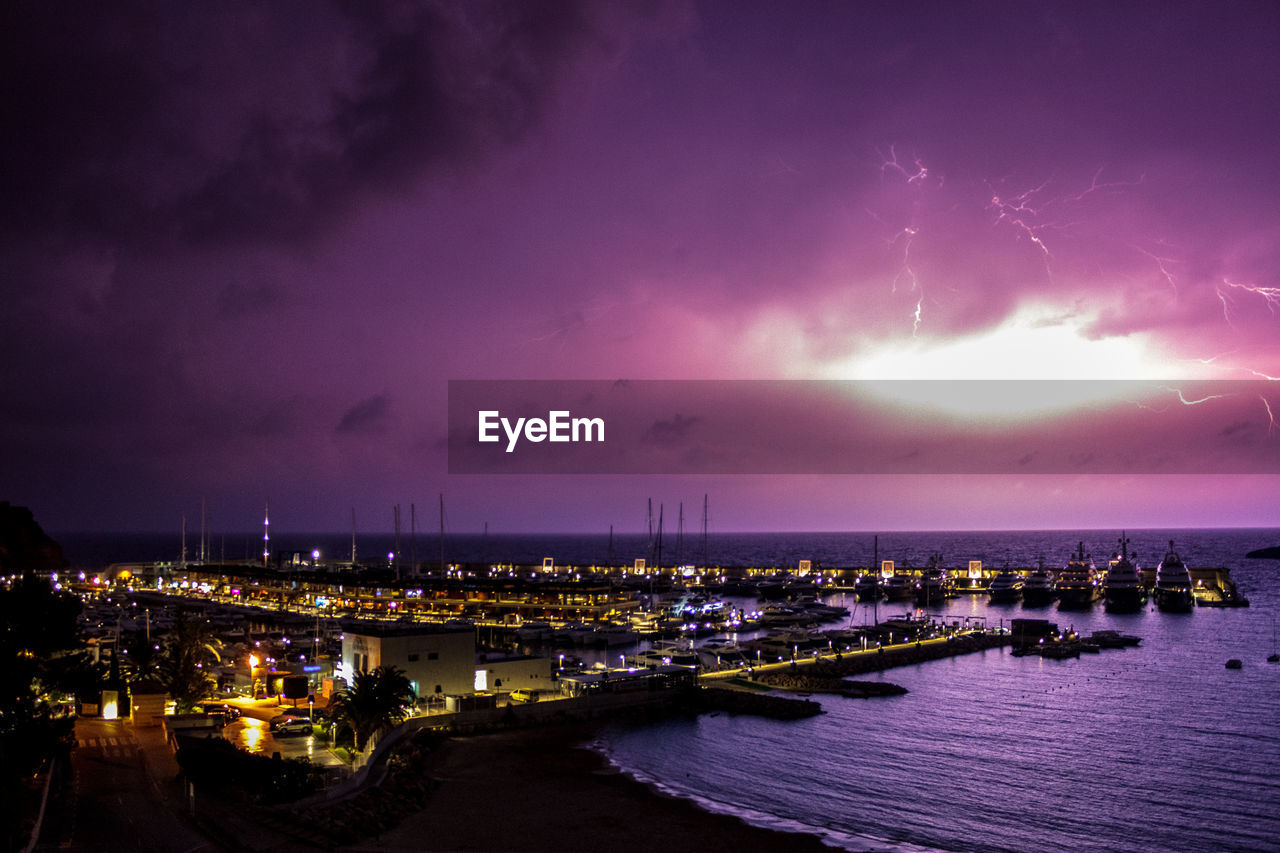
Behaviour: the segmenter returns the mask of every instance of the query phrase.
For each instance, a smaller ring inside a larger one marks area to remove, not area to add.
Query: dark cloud
[[[688,438],[693,427],[699,423],[700,417],[686,417],[677,412],[672,418],[655,421],[646,430],[643,437],[644,441],[661,445],[668,445],[680,443]]]
[[[233,320],[254,315],[277,306],[282,300],[282,294],[279,287],[271,283],[260,281],[247,285],[231,282],[218,294],[217,305],[219,318]]]
[[[345,412],[336,427],[337,433],[350,434],[376,432],[386,427],[390,413],[390,397],[386,394],[380,394],[358,402]]]
[[[132,241],[162,235],[196,241],[293,239],[315,232],[363,190],[393,188],[435,163],[467,161],[491,146],[517,140],[537,124],[556,95],[560,73],[598,40],[581,5],[532,3],[272,5],[236,4],[202,8],[142,3],[76,7],[33,3],[7,6],[3,38],[0,173],[6,227]]]

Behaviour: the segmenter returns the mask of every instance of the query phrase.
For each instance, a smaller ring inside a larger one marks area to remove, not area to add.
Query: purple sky
[[[364,529],[389,529],[394,503],[432,505],[443,491],[454,531],[641,530],[646,499],[694,505],[708,492],[719,530],[1277,525],[1277,476],[497,477],[445,473],[447,379],[925,378],[1262,379],[1280,375],[1280,93],[1280,9],[1271,3],[669,3],[237,4],[60,4],[8,3],[0,29],[2,237],[0,498],[30,506],[47,530],[172,530],[206,498],[215,529],[253,530],[267,496],[279,529],[346,530],[353,506]],[[1280,384],[1274,395],[1215,413],[1244,445],[1279,442]]]

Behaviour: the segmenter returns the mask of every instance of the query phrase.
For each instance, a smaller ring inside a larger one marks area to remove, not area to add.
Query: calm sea
[[[837,848],[884,851],[1280,851],[1280,664],[1269,664],[1280,601],[1280,562],[1244,560],[1247,551],[1280,543],[1278,530],[1143,530],[1128,532],[1141,565],[1154,566],[1172,538],[1189,566],[1226,566],[1253,607],[1242,609],[1197,609],[1191,614],[1108,615],[1099,603],[1090,613],[987,604],[984,597],[959,597],[934,610],[949,617],[984,616],[991,624],[1028,614],[1082,631],[1111,627],[1143,637],[1141,646],[1058,662],[994,651],[890,671],[877,677],[908,687],[905,696],[870,701],[821,697],[825,715],[794,723],[723,715],[606,728],[596,744],[617,766],[674,794],[761,825],[819,833]],[[879,557],[921,565],[936,551],[950,567],[981,558],[988,565],[1061,565],[1079,540],[1101,565],[1117,546],[1113,530],[967,533],[898,533],[879,536]],[[616,537],[611,558],[606,536],[446,536],[445,560],[533,563],[552,556],[558,563],[629,562],[648,553],[643,536]],[[871,564],[871,533],[715,535],[708,540],[709,561],[727,565],[791,565],[808,558],[834,567]],[[95,568],[113,561],[177,558],[178,536],[120,537],[57,535],[73,565]],[[272,535],[277,548],[350,555],[350,536]],[[211,538],[211,556],[243,557],[261,542],[244,534]],[[701,562],[701,538],[694,536],[679,547],[669,538],[663,561]],[[423,535],[400,544],[424,562],[439,560],[440,537]],[[849,596],[850,622],[861,623],[903,611],[904,605],[856,606]],[[391,536],[358,538],[360,555],[384,553],[394,545]],[[1226,670],[1229,657],[1244,660],[1243,670]]]

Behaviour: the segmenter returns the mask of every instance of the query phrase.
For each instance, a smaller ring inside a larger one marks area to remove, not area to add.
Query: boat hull
[[[1077,609],[1081,610],[1091,608],[1098,598],[1099,594],[1097,588],[1087,589],[1070,587],[1066,588],[1058,587],[1058,609]]]
[[[1107,611],[1120,613],[1127,612],[1139,612],[1145,604],[1145,593],[1139,588],[1127,588],[1114,589],[1108,588],[1105,593],[1105,606]]]
[[[1163,612],[1171,612],[1186,613],[1191,612],[1194,606],[1194,597],[1190,589],[1176,588],[1162,589],[1158,588],[1155,592],[1156,607]]]

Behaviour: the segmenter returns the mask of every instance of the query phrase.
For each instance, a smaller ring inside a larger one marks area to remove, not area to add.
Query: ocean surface
[[[1191,614],[1107,614],[1100,603],[1086,612],[987,604],[984,596],[961,596],[930,610],[947,618],[981,616],[994,625],[1022,615],[1048,619],[1084,632],[1107,627],[1142,636],[1142,646],[1057,661],[992,651],[869,675],[909,688],[904,696],[866,700],[820,697],[825,714],[794,723],[723,714],[637,725],[610,724],[594,744],[614,765],[672,794],[761,825],[820,834],[836,848],[883,851],[1160,851],[1280,851],[1280,664],[1270,664],[1280,603],[1280,561],[1244,559],[1249,550],[1280,544],[1280,530],[1129,530],[1140,566],[1154,566],[1172,538],[1191,567],[1228,567],[1251,608],[1198,608]],[[936,551],[950,568],[981,558],[988,566],[1062,565],[1079,540],[1101,566],[1116,547],[1117,531],[898,532],[879,536],[879,557],[920,566]],[[559,564],[628,563],[648,554],[644,536],[615,537],[611,554],[604,536],[445,536],[445,560],[538,563],[550,555]],[[709,561],[727,565],[793,566],[802,558],[837,567],[871,565],[873,541],[870,533],[713,535],[706,544]],[[55,535],[74,566],[95,568],[116,561],[178,558],[181,547],[178,536]],[[350,556],[351,536],[272,535],[277,547]],[[906,604],[859,605],[848,595],[849,621],[857,625],[906,611]],[[260,539],[242,536],[210,539],[210,555],[236,558],[260,546]],[[688,537],[680,549],[669,539],[663,561],[701,562],[701,537]],[[440,537],[421,534],[412,545],[419,562],[439,560]],[[358,538],[360,554],[384,553],[395,545],[390,536]],[[1224,668],[1229,657],[1245,662],[1238,672]],[[198,536],[188,536],[188,555],[193,556]]]

